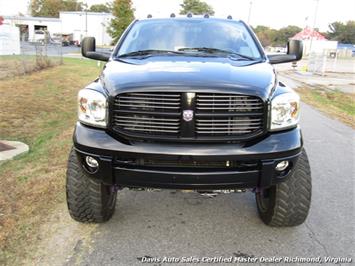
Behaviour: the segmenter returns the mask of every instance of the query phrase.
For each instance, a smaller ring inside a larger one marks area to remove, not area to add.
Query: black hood
[[[165,56],[156,56],[143,59],[126,59],[118,61],[111,61],[107,63],[101,75],[100,79],[104,87],[111,96],[124,92],[143,88],[146,90],[196,91],[201,90],[211,92],[232,92],[258,96],[265,100],[269,97],[272,88],[275,83],[275,73],[273,67],[266,62],[241,61],[237,61],[227,58],[205,57]]]

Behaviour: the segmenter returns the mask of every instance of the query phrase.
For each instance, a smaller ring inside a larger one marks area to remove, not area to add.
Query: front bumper
[[[175,144],[138,143],[125,144],[112,137],[103,130],[91,128],[77,123],[74,134],[74,147],[84,170],[88,171],[89,176],[102,180],[105,184],[113,184],[123,187],[146,187],[159,188],[209,190],[220,189],[231,189],[267,187],[284,180],[292,173],[302,148],[302,135],[299,127],[283,132],[269,134],[260,140],[244,144]],[[90,173],[85,165],[85,156],[93,156],[99,163],[99,168],[94,173]],[[282,173],[275,171],[276,164],[283,160],[289,160],[289,167]],[[161,164],[168,162],[185,162],[188,167],[179,167],[172,165]],[[222,169],[220,165],[215,168],[209,166],[209,161],[211,166],[216,162],[226,163]],[[192,167],[204,163],[205,167]],[[147,165],[147,161],[154,162]]]

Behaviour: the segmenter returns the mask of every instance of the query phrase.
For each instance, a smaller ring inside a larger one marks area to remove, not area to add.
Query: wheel
[[[305,150],[303,149],[293,172],[291,176],[286,181],[256,193],[256,200],[258,212],[261,219],[267,225],[280,227],[285,226],[296,226],[302,224],[307,217],[310,208],[312,184],[311,183],[311,173],[308,158]]]
[[[75,221],[90,223],[101,223],[110,219],[114,213],[116,201],[116,196],[117,192],[110,186],[104,184],[89,177],[82,168],[75,152],[73,148],[69,155],[66,180],[66,192],[68,209],[71,216]]]

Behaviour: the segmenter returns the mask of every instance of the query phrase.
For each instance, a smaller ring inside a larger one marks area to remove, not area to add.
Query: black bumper
[[[271,134],[256,142],[245,144],[184,144],[180,145],[170,144],[139,143],[125,144],[112,137],[103,130],[90,128],[77,122],[74,134],[74,147],[84,169],[88,170],[85,166],[85,156],[91,156],[99,161],[99,169],[94,173],[88,174],[93,178],[97,178],[108,184],[115,184],[122,187],[146,187],[180,189],[195,189],[199,190],[210,189],[230,189],[266,187],[285,180],[292,172],[302,148],[302,138],[300,129],[296,128],[283,132]],[[280,173],[274,170],[277,163],[283,160],[288,160],[290,164],[287,170]],[[226,163],[224,168],[219,165],[214,168],[210,166],[217,162]],[[187,167],[174,167],[174,162]],[[194,165],[202,165],[202,162],[206,167],[194,167]]]

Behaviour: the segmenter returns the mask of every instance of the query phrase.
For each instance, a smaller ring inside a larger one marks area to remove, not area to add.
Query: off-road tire
[[[311,173],[308,158],[304,148],[291,175],[286,181],[273,186],[256,193],[256,199],[258,212],[261,219],[265,224],[276,227],[295,226],[302,224],[307,217],[310,208],[312,184],[311,183]]]
[[[86,172],[82,168],[74,150],[72,149],[69,155],[66,180],[66,195],[69,212],[72,218],[77,221],[87,223],[101,223],[110,219],[114,213],[116,200],[116,196],[117,192],[113,190],[110,186],[106,185],[87,176]]]

